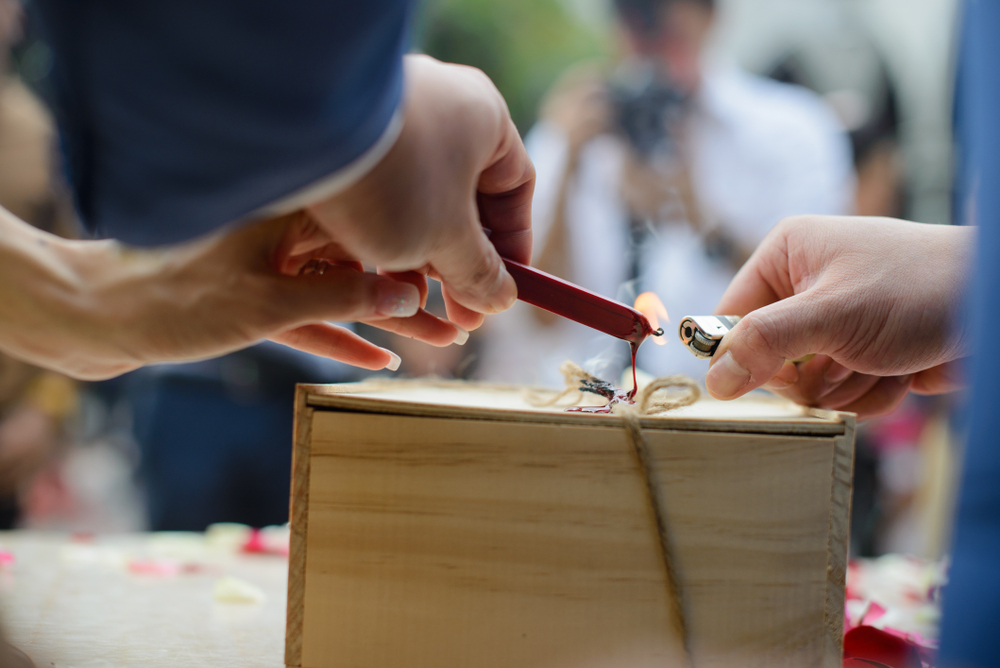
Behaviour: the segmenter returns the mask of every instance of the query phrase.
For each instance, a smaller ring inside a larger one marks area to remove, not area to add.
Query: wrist
[[[69,295],[74,291],[73,275],[61,261],[61,250],[64,240],[37,230],[20,221],[8,212],[0,210],[0,285],[5,295],[0,302],[0,349],[16,357],[37,362],[37,355],[44,355],[45,341],[53,326],[61,324],[57,314],[64,311],[63,305],[70,301]]]
[[[177,301],[176,268],[171,261],[188,257],[190,247],[173,247],[170,252],[132,248],[112,240],[74,242],[59,249],[73,278],[73,286],[63,307],[68,321],[76,327],[74,338],[89,346],[91,360],[81,359],[81,364],[92,369],[84,373],[105,377],[120,374],[151,362],[162,361],[144,345],[160,317],[172,318],[182,315],[168,307]]]
[[[107,241],[71,241],[37,230],[0,210],[0,286],[6,297],[0,301],[0,350],[18,359],[74,377],[87,379],[102,378],[129,370],[139,365],[130,358],[121,342],[128,339],[129,299],[117,303],[108,287],[126,285],[130,272],[120,259],[118,243]]]

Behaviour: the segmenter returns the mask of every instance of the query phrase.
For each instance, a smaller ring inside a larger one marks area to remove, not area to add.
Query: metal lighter
[[[741,316],[686,316],[681,321],[679,327],[679,338],[696,357],[703,359],[711,359],[724,336],[741,320]]]

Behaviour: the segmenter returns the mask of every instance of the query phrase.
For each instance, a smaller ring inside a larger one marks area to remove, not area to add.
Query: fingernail
[[[415,315],[420,308],[419,299],[419,291],[417,287],[408,283],[393,281],[383,281],[377,287],[377,302],[376,311],[378,315],[385,317],[409,317]]]
[[[517,287],[512,277],[504,270],[502,275],[500,287],[496,290],[492,304],[497,312],[505,311],[513,306],[517,298]]]
[[[706,386],[714,397],[724,399],[731,398],[750,381],[750,372],[738,364],[728,351],[711,366],[706,377]]]
[[[786,389],[795,383],[784,379],[776,377],[762,386],[766,389],[778,391]]]
[[[398,370],[401,364],[401,359],[398,355],[391,351],[387,350],[386,351],[390,356],[390,361],[384,368],[390,371],[394,371]]]
[[[457,325],[452,325],[458,330],[458,334],[453,342],[453,344],[461,346],[467,342],[469,338],[469,332],[463,328]]]
[[[766,388],[774,390],[783,390],[797,383],[799,379],[799,374],[797,366],[794,363],[786,362],[775,376],[769,382],[765,384]]]

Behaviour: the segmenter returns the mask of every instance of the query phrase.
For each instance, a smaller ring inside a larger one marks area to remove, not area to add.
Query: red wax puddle
[[[572,407],[565,409],[569,412],[577,412],[597,414],[610,414],[614,405],[621,403],[634,404],[634,398],[637,392],[636,359],[638,349],[646,335],[637,341],[630,341],[632,364],[633,386],[632,390],[627,390],[611,387],[609,383],[591,391],[608,399],[608,403],[603,406],[592,406]]]

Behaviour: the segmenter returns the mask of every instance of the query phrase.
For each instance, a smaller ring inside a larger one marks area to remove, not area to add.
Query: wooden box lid
[[[564,406],[538,407],[527,401],[532,388],[452,381],[429,382],[401,380],[343,384],[299,385],[304,405],[319,409],[431,417],[600,426],[621,426],[618,416],[567,412]],[[853,415],[805,407],[760,391],[731,402],[716,401],[704,393],[697,403],[661,415],[642,418],[642,428],[657,429],[836,436],[854,427]],[[584,395],[583,405],[599,405],[604,402],[594,395]]]

